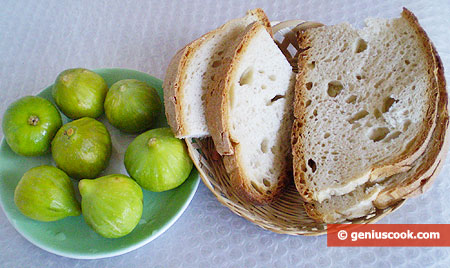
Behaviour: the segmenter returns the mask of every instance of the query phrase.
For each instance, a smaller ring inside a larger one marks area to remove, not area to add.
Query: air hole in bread
[[[374,116],[376,119],[380,118],[382,114],[379,110],[380,109],[375,108],[374,111]]]
[[[349,119],[348,118],[348,122],[352,124],[357,121],[365,117],[369,114],[366,110],[361,110],[363,111],[360,111],[356,113]]]
[[[406,144],[404,147],[404,151],[408,152],[414,144],[417,138],[418,137],[416,137],[412,139],[407,143]]]
[[[268,139],[263,139],[263,141],[261,143],[260,148],[263,153],[267,153],[268,151],[268,141],[269,143]]]
[[[219,60],[217,60],[212,63],[212,67],[215,68],[220,66],[222,62]]]
[[[270,100],[270,104],[276,102],[277,100],[285,98],[285,96],[283,95],[276,95]]]
[[[349,43],[345,42],[342,47],[340,51],[341,53],[345,51],[345,50],[348,46],[348,44]]]
[[[368,136],[372,141],[377,142],[383,140],[387,135],[390,132],[388,128],[384,127],[379,127],[377,128],[373,128],[369,130]]]
[[[305,85],[307,90],[311,90],[312,86],[313,86],[312,82],[307,82]]]
[[[271,81],[275,81],[276,80],[276,76],[274,75],[270,75],[269,78]]]
[[[307,163],[308,163],[308,166],[312,169],[310,170],[314,173],[315,172],[317,168],[316,163],[314,160],[310,159],[309,159]]]
[[[329,136],[330,138],[330,133],[326,133],[325,132],[324,137],[326,140]]]
[[[362,76],[360,75],[356,75],[356,79],[359,80],[363,79],[362,78]]]
[[[384,142],[388,142],[395,139],[399,137],[402,132],[398,131],[396,131],[392,133],[387,136],[384,140]]]
[[[316,116],[318,115],[318,113],[316,109],[313,111],[313,115]]]
[[[262,74],[266,71],[263,70],[259,70],[258,72]]]
[[[335,97],[342,91],[343,87],[342,83],[339,81],[332,81],[328,83],[328,88],[327,92],[330,97]]]
[[[261,90],[262,88],[263,90],[267,88],[268,87],[264,84],[262,84],[261,86]]]
[[[406,65],[409,65],[410,63],[410,61],[408,60],[406,60],[404,61]]]
[[[360,38],[359,37],[355,43],[354,48],[355,53],[359,53],[365,51],[367,48],[367,43],[364,39]]]
[[[352,126],[352,130],[354,130],[360,127],[362,125],[358,123],[354,123]]]
[[[310,61],[312,62],[307,63],[307,68],[312,69],[314,69],[316,64],[316,62],[314,61]]]
[[[355,95],[350,95],[345,101],[346,103],[353,104],[356,102],[357,96]]]
[[[384,82],[384,79],[380,79],[374,86],[374,88],[378,89],[380,85]]]
[[[221,56],[224,52],[224,50],[222,50],[218,52],[218,55]]]
[[[271,147],[271,152],[274,154],[278,153],[277,152],[277,148],[275,145]]]
[[[269,187],[271,186],[270,180],[269,182],[267,179],[263,179],[263,182],[264,186]]]
[[[388,112],[391,107],[394,103],[398,102],[399,101],[391,97],[386,98],[383,102],[382,111],[384,113]]]
[[[311,100],[307,100],[305,104],[305,108],[309,106],[311,104]]]
[[[406,120],[403,124],[403,131],[407,131],[410,125],[411,125],[411,121],[410,120]]]
[[[253,77],[254,71],[253,67],[248,67],[242,74],[240,78],[239,83],[242,86],[247,84],[251,84],[253,81]]]

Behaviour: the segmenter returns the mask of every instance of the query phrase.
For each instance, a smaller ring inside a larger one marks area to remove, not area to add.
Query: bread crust
[[[289,172],[291,166],[291,162],[287,160],[279,179],[279,183],[275,185],[267,192],[257,190],[246,177],[240,158],[240,145],[238,141],[234,141],[230,133],[227,119],[229,115],[228,95],[233,82],[237,75],[237,68],[233,68],[241,61],[243,55],[247,49],[250,41],[256,33],[258,33],[264,26],[257,22],[248,26],[246,30],[239,39],[239,42],[234,53],[230,57],[226,58],[220,73],[218,73],[216,83],[208,93],[206,100],[207,105],[206,112],[207,123],[217,151],[223,156],[224,165],[230,178],[231,185],[238,195],[246,200],[256,205],[264,205],[273,201],[281,192],[290,177]]]
[[[213,38],[219,32],[228,24],[225,24],[218,28],[205,34],[196,40],[193,41],[177,52],[170,62],[168,66],[163,84],[165,112],[168,123],[177,138],[182,138],[189,135],[189,130],[181,108],[184,107],[184,93],[183,89],[185,82],[185,78],[186,70],[190,64],[196,51],[207,41]],[[270,23],[266,15],[261,8],[247,11],[247,15],[253,15],[257,17],[259,21],[267,27],[270,28]]]
[[[436,68],[433,46],[427,35],[420,26],[417,20],[411,12],[404,8],[401,16],[406,19],[417,34],[428,65],[429,75],[429,79],[431,86],[428,90],[428,107],[424,121],[421,129],[407,151],[390,161],[390,163],[382,163],[375,165],[369,170],[369,181],[374,181],[381,177],[388,177],[392,175],[407,171],[411,165],[426,149],[434,129],[436,125],[437,99],[439,92],[439,87],[434,75]],[[308,31],[299,34],[298,39],[300,49],[304,50],[299,56],[298,65],[300,71],[297,76],[294,105],[294,121],[291,141],[294,165],[293,169],[294,173],[294,180],[298,191],[306,202],[310,202],[314,201],[312,190],[308,186],[302,170],[306,168],[306,163],[302,152],[300,135],[303,131],[302,120],[305,111],[304,96],[303,90],[305,81],[304,80],[307,68],[305,68],[308,60],[308,49],[311,45]]]

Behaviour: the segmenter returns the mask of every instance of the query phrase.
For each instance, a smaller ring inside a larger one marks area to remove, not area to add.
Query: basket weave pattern
[[[202,181],[211,191],[216,197],[218,201],[230,209],[235,213],[263,228],[274,232],[293,235],[320,235],[326,233],[326,224],[318,223],[309,218],[303,206],[303,201],[296,189],[294,183],[288,185],[279,198],[269,205],[261,206],[256,206],[241,198],[232,187],[221,157],[214,148],[214,144],[211,138],[197,139],[198,138],[185,139],[189,153],[194,163],[200,174]],[[321,26],[322,24],[314,22],[307,22],[299,20],[292,20],[279,23],[272,22],[273,31],[274,37],[279,47],[293,67],[293,71],[297,72],[297,57],[299,53],[297,41],[297,33],[306,29]],[[404,199],[394,205],[383,210],[379,210],[365,217],[352,221],[352,223],[373,223],[400,207],[404,203]]]

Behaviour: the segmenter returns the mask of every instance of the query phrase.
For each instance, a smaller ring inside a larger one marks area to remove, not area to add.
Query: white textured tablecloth
[[[446,68],[450,70],[450,0],[432,1],[422,0],[400,1],[339,0],[247,1],[207,1],[199,0],[177,1],[37,1],[2,0],[0,6],[0,116],[8,104],[20,97],[37,93],[52,83],[59,72],[65,69],[75,67],[97,68],[120,67],[139,70],[162,79],[169,61],[176,51],[187,43],[230,19],[244,15],[247,9],[262,7],[271,20],[301,19],[319,21],[330,24],[346,21],[361,26],[364,18],[371,16],[386,17],[398,17],[402,6],[406,6],[415,13],[437,48]],[[0,267],[223,267],[450,267],[450,248],[326,248],[326,237],[297,237],[272,233],[262,229],[236,215],[220,204],[201,182],[191,204],[182,216],[169,230],[146,246],[121,256],[96,260],[76,260],[53,255],[29,243],[10,224],[0,209]],[[430,191],[424,195],[410,200],[399,210],[383,219],[380,223],[450,223],[450,162],[448,158],[445,166]]]

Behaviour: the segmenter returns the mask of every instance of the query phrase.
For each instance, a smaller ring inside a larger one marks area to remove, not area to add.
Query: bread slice
[[[320,203],[318,202],[304,203],[305,209],[309,216],[319,222],[332,223],[340,222],[365,216],[375,211],[376,208],[383,209],[392,205],[402,199],[423,193],[431,184],[445,161],[445,157],[448,151],[449,141],[448,129],[449,125],[448,98],[445,88],[445,81],[442,76],[440,81],[442,85],[439,97],[439,104],[436,127],[427,148],[424,153],[416,160],[408,171],[391,176],[374,185],[368,183],[359,186],[353,191],[347,194],[340,196],[335,196]]]
[[[396,19],[367,19],[365,28],[357,30],[346,24],[316,28],[299,34],[299,47],[305,50],[299,56],[299,73],[297,77],[294,108],[295,121],[293,125],[292,138],[295,183],[299,192],[307,202],[317,201],[321,202],[334,196],[343,195],[370,181],[407,171],[412,163],[421,155],[427,146],[435,125],[436,101],[438,90],[433,73],[434,63],[433,55],[424,35],[409,18],[408,11],[404,10],[401,17]]]
[[[437,107],[436,120],[436,126],[433,132],[432,137],[425,151],[412,165],[411,169],[405,172],[393,175],[372,186],[368,183],[357,187],[353,192],[340,196],[336,196],[322,202],[305,203],[305,209],[309,216],[320,222],[333,223],[358,218],[373,212],[375,208],[382,209],[392,205],[402,199],[423,193],[431,184],[445,161],[445,157],[447,153],[450,139],[448,134],[449,124],[448,98],[442,64],[437,52],[425,33],[423,31],[414,15],[410,12],[406,10],[403,15],[416,27],[419,32],[423,32],[422,37],[432,53],[434,65],[433,72],[435,79],[435,83],[439,89],[439,99]]]
[[[417,19],[409,10],[404,10],[404,15],[409,21],[420,33],[424,44],[428,46],[433,56],[434,67],[431,71],[435,78],[435,83],[439,90],[439,98],[436,118],[436,126],[432,138],[429,143],[426,153],[424,153],[408,173],[413,174],[406,179],[393,178],[393,181],[398,183],[389,183],[378,196],[374,203],[379,208],[384,208],[392,204],[402,198],[413,197],[423,193],[429,188],[434,180],[437,176],[444,163],[449,147],[450,142],[449,131],[449,119],[448,96],[444,74],[444,69],[438,53],[426,34],[419,24]]]
[[[223,65],[216,77],[214,86],[208,92],[206,99],[206,117],[208,126],[218,152],[224,155],[223,159],[225,167],[230,177],[232,187],[244,198],[256,204],[265,204],[273,201],[288,181],[288,173],[291,168],[289,140],[293,116],[292,115],[293,90],[295,82],[295,77],[290,64],[274,42],[270,33],[260,23],[253,23],[246,30],[229,61]],[[230,145],[230,151],[224,151],[223,140],[227,139],[225,143]]]
[[[223,57],[225,49],[230,49],[234,41],[248,25],[254,22],[258,22],[266,26],[270,31],[270,22],[262,9],[255,9],[247,12],[246,16],[242,18],[232,20],[217,29],[206,34],[189,44],[179,51],[172,59],[168,67],[163,84],[165,111],[168,122],[174,133],[177,138],[200,137],[209,136],[208,128],[205,121],[204,108],[204,95],[211,82],[218,67],[223,61]]]

